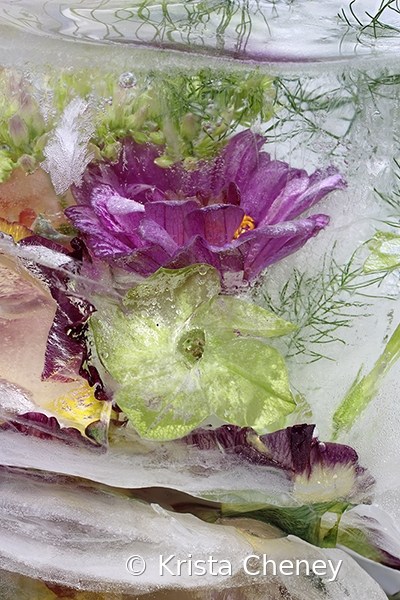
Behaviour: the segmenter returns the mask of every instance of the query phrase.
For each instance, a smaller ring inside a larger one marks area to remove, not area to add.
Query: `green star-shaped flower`
[[[143,283],[128,291],[123,300],[125,310],[109,301],[98,304],[98,312],[91,317],[91,324],[98,353],[106,369],[121,385],[114,398],[142,436],[158,439],[172,439],[182,437],[212,413],[230,423],[260,429],[292,411],[295,405],[290,389],[283,359],[277,350],[265,343],[265,338],[279,336],[292,331],[296,327],[280,319],[262,308],[236,298],[220,295],[220,281],[217,271],[211,266],[198,264],[179,270],[160,269]]]

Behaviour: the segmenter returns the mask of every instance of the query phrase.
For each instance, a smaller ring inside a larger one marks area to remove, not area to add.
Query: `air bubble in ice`
[[[119,78],[119,82],[120,86],[126,88],[130,88],[135,86],[137,82],[137,78],[134,74],[130,72],[126,72],[126,73],[121,74]]]

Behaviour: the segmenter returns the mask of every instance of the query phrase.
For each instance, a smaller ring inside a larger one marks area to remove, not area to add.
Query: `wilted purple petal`
[[[327,442],[320,442],[314,435],[315,425],[296,425],[273,433],[260,436],[260,439],[264,445],[266,454],[270,459],[280,463],[285,470],[292,473],[293,480],[299,487],[298,497],[307,498],[307,485],[311,484],[320,487],[319,495],[328,499],[331,494],[350,499],[366,493],[374,483],[374,479],[369,474],[358,462],[358,456],[354,449],[345,445]]]
[[[305,496],[308,484],[313,488],[314,498],[323,497],[325,493],[334,493],[341,473],[347,475],[346,498],[351,499],[355,498],[360,499],[364,498],[375,481],[359,463],[357,453],[348,446],[331,443],[322,443],[315,436],[315,425],[302,424],[260,436],[251,428],[242,428],[232,425],[224,425],[214,430],[198,428],[178,442],[196,446],[203,450],[212,450],[219,453],[235,455],[244,461],[266,467],[273,467],[282,471],[297,485],[301,484],[300,492]],[[342,489],[338,487],[336,498],[341,498]],[[320,477],[321,482],[314,483],[315,477]]]
[[[184,224],[188,237],[198,234],[210,244],[217,247],[220,247],[232,242],[235,233],[241,225],[245,212],[237,206],[228,205],[215,205],[200,209],[194,210],[185,217]]]
[[[79,430],[71,427],[65,427],[61,428],[56,418],[47,416],[42,413],[30,412],[16,416],[11,420],[5,422],[0,425],[0,430],[13,430],[22,434],[36,437],[48,440],[58,440],[68,444],[88,446],[92,448],[97,446],[97,442],[90,435],[86,438],[81,434]]]
[[[19,247],[29,247],[34,253],[36,260],[29,261],[26,266],[34,275],[44,280],[49,287],[50,293],[56,301],[58,306],[52,326],[49,333],[42,379],[47,379],[69,371],[73,367],[77,373],[87,355],[87,349],[84,337],[87,321],[95,309],[89,302],[72,294],[69,290],[67,285],[71,276],[78,274],[82,263],[84,248],[81,244],[73,244],[77,249],[70,253],[66,248],[39,236],[32,236],[19,242]],[[45,249],[57,254],[57,263],[52,266],[42,265],[43,255]],[[65,263],[60,265],[60,258],[65,255]]]

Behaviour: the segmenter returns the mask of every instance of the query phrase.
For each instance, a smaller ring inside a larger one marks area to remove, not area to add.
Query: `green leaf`
[[[378,232],[368,244],[369,249],[372,250],[371,254],[364,264],[364,271],[367,272],[388,271],[400,267],[400,236],[394,233]]]
[[[283,507],[259,503],[223,503],[220,509],[213,512],[208,509],[201,508],[196,512],[199,517],[212,522],[220,518],[232,518],[233,526],[235,518],[247,518],[273,525],[286,534],[296,535],[307,542],[320,547],[335,547],[337,539],[340,518],[343,513],[355,505],[344,502],[328,502],[292,507]]]
[[[334,434],[333,439],[336,439],[341,431],[348,431],[356,420],[366,408],[371,400],[375,397],[379,389],[390,369],[400,356],[400,325],[398,325],[387,344],[384,351],[375,364],[370,373],[360,379],[360,371],[353,384],[333,416],[334,430]]]
[[[210,415],[211,410],[206,400],[198,378],[198,374],[174,363],[155,376],[140,375],[135,379],[133,384],[126,386],[115,394],[115,400],[131,421],[141,436],[159,440],[164,440],[181,438],[188,433],[202,421]]]

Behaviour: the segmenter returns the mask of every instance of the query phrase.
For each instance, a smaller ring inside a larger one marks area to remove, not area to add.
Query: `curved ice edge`
[[[139,595],[158,589],[204,590],[210,599],[213,592],[231,589],[238,592],[249,587],[266,593],[285,592],[305,600],[315,596],[316,586],[322,586],[325,598],[332,600],[368,598],[372,600],[385,600],[384,592],[374,580],[348,556],[340,550],[318,548],[294,536],[266,539],[251,535],[234,527],[207,523],[190,514],[170,512],[155,504],[148,504],[118,495],[108,490],[94,490],[83,485],[70,486],[69,482],[49,479],[45,474],[28,477],[22,473],[10,471],[3,474],[0,490],[0,567],[54,584],[81,590],[125,592]],[[309,574],[302,571],[291,578],[278,567],[276,575],[268,571],[256,578],[244,568],[247,558],[254,557],[262,564],[264,555],[278,565],[288,560],[297,561],[306,560],[311,566]],[[232,566],[231,571],[216,577],[215,568],[209,568],[199,578],[186,571],[177,573],[177,561],[188,557],[207,563],[211,557],[218,568],[224,563]],[[148,566],[137,578],[132,571],[130,558],[136,556]],[[321,560],[327,565],[332,562],[330,572],[311,574],[312,565]],[[170,569],[161,569],[161,560],[166,561],[171,556]]]
[[[81,477],[113,487],[130,488],[164,487],[188,493],[195,497],[212,499],[218,501],[245,501],[296,504],[291,497],[292,483],[284,474],[273,468],[230,460],[224,460],[218,465],[208,460],[212,455],[202,450],[202,465],[193,464],[179,456],[175,461],[170,459],[163,463],[160,456],[156,457],[138,453],[129,454],[117,449],[110,449],[104,454],[98,454],[85,448],[49,442],[33,437],[20,435],[11,431],[2,431],[0,435],[0,463],[7,466],[36,469],[67,475]]]
[[[337,548],[342,550],[351,556],[383,589],[388,595],[393,595],[400,591],[400,571],[386,566],[364,557],[352,550],[338,543]]]

